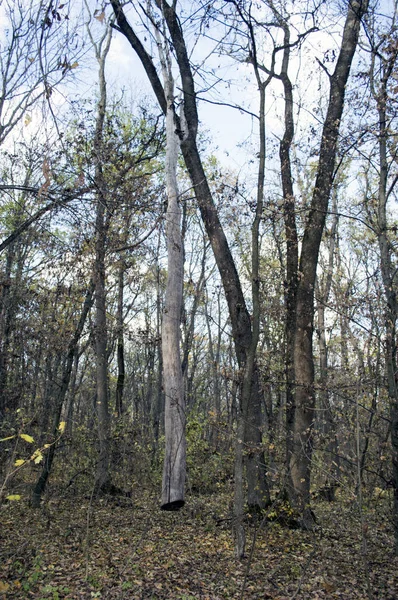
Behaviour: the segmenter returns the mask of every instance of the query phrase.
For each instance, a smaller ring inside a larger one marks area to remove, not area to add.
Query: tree
[[[174,49],[182,86],[183,104],[183,121],[177,118],[176,130],[180,138],[183,158],[193,185],[194,191],[212,248],[222,281],[228,305],[237,360],[243,374],[252,341],[252,329],[250,315],[246,305],[238,272],[216,209],[197,145],[198,117],[194,79],[182,30],[175,7],[164,2],[158,2],[157,6],[165,21]],[[127,39],[141,61],[163,113],[167,114],[167,103],[164,90],[152,59],[126,18],[123,7],[118,0],[111,1],[116,16],[117,28]],[[266,495],[256,492],[266,491],[266,465],[261,462],[255,472],[256,482],[250,481],[249,493],[261,507],[267,503]],[[258,370],[254,367],[248,411],[255,410],[258,405]],[[259,441],[259,428],[246,428],[247,435],[253,436],[244,440],[255,454]]]
[[[165,164],[167,197],[166,230],[168,261],[167,279],[162,322],[162,357],[165,400],[165,454],[163,472],[161,509],[166,510],[177,510],[183,506],[185,501],[186,449],[185,426],[186,420],[184,386],[181,359],[181,331],[180,326],[183,301],[183,265],[184,259],[181,226],[181,212],[177,179],[177,168],[180,140],[176,133],[176,113],[173,76],[169,51],[166,43],[162,44],[159,29],[156,33],[164,82],[165,97],[167,106],[166,117],[166,153]]]
[[[258,71],[263,70],[268,77],[280,80],[284,91],[284,132],[279,149],[286,245],[285,307],[286,363],[286,406],[287,428],[288,489],[292,503],[302,516],[303,526],[311,526],[312,516],[309,509],[312,444],[312,432],[315,419],[314,361],[313,346],[314,294],[319,253],[334,176],[339,131],[344,105],[345,89],[358,40],[361,20],[367,9],[367,2],[354,2],[349,3],[339,53],[334,73],[328,75],[330,86],[328,109],[324,121],[317,169],[312,197],[306,216],[300,254],[299,253],[297,215],[291,160],[291,148],[294,137],[293,88],[289,75],[290,58],[292,47],[299,46],[308,34],[315,30],[315,26],[291,39],[291,25],[285,8],[277,9],[275,2],[268,2],[272,17],[269,23],[257,20],[251,14],[251,8],[244,16],[240,8],[240,13],[254,41],[248,59]],[[255,28],[261,31],[274,28],[282,30],[283,40],[281,45],[274,44],[269,67],[262,64],[255,47]],[[281,53],[279,73],[276,68],[276,56]]]
[[[94,183],[96,198],[95,247],[94,277],[95,289],[94,295],[95,301],[95,331],[96,369],[96,401],[98,424],[99,452],[95,485],[96,493],[108,490],[110,483],[110,423],[108,389],[108,364],[107,341],[106,302],[106,275],[105,258],[107,234],[110,222],[107,212],[108,196],[107,184],[103,173],[104,151],[104,128],[107,105],[107,95],[105,73],[106,58],[109,52],[112,34],[112,30],[109,26],[104,32],[98,43],[94,42],[89,28],[89,33],[94,47],[99,69],[99,96],[93,144],[94,171]]]
[[[6,0],[4,4],[5,28],[4,45],[0,46],[0,84],[1,88],[0,99],[0,146],[23,118],[27,127],[32,120],[32,114],[28,112],[36,109],[38,101],[43,98],[48,101],[57,87],[77,66],[78,49],[75,40],[73,51],[71,42],[74,37],[69,17],[69,3],[47,2],[40,0],[29,2],[22,0]]]
[[[398,554],[398,397],[397,326],[398,312],[397,289],[397,271],[395,263],[395,253],[392,235],[396,228],[389,223],[388,206],[389,200],[395,192],[398,179],[396,168],[396,143],[391,140],[391,126],[396,117],[392,97],[396,90],[395,79],[398,61],[398,42],[394,20],[388,31],[378,32],[374,20],[376,15],[372,14],[368,22],[368,37],[370,44],[370,76],[371,92],[376,105],[377,116],[378,166],[377,174],[378,184],[375,194],[377,198],[375,226],[380,254],[380,268],[385,297],[385,357],[388,395],[390,404],[392,460],[392,481],[394,494],[393,507],[393,521],[395,540],[395,553]],[[396,12],[398,5],[394,3]]]
[[[318,258],[333,181],[337,150],[337,144],[341,120],[343,112],[346,86],[358,40],[361,20],[367,9],[367,1],[353,1],[349,3],[339,53],[334,72],[329,75],[330,87],[328,108],[323,126],[319,157],[314,189],[307,216],[296,277],[292,276],[297,283],[296,299],[291,308],[296,315],[288,318],[294,325],[294,350],[293,354],[294,374],[294,415],[292,425],[292,447],[289,459],[289,472],[291,480],[290,497],[293,504],[301,514],[304,527],[312,527],[313,516],[309,509],[311,462],[313,442],[312,435],[315,418],[315,405],[313,344],[314,296]],[[293,237],[290,250],[295,255],[298,249]],[[285,202],[291,203],[289,187],[287,185]],[[290,91],[285,101],[287,106],[291,104]],[[286,217],[291,218],[289,210]]]
[[[46,455],[41,473],[32,491],[32,505],[35,509],[40,506],[42,496],[46,488],[47,482],[51,472],[56,450],[56,443],[55,441],[60,424],[62,412],[71,377],[74,361],[78,351],[78,345],[84,329],[88,314],[91,309],[93,302],[94,284],[90,282],[78,321],[73,335],[69,343],[65,359],[64,358],[60,387],[59,385],[58,391],[52,399],[54,404],[52,412],[53,413],[52,432],[53,440]]]

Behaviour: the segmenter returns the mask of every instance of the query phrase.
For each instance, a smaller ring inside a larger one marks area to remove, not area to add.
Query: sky
[[[202,132],[211,139],[209,150],[224,164],[238,172],[251,170],[253,156],[257,154],[258,136],[258,122],[256,118],[229,106],[199,101],[198,105]],[[206,69],[209,75],[210,85],[217,78],[223,79],[209,92],[199,93],[199,97],[205,97],[213,102],[217,102],[238,105],[254,113],[258,112],[259,96],[251,65],[237,61],[230,57],[220,57],[211,53],[214,46],[213,40],[223,33],[212,28],[207,37],[201,36],[196,44],[194,58],[197,63],[207,56]],[[342,20],[337,19],[333,24],[330,36],[324,32],[312,33],[299,56],[292,52],[290,73],[294,84],[304,80],[307,85],[295,88],[295,100],[310,108],[307,114],[301,113],[301,118],[305,123],[312,119],[311,113],[314,96],[314,87],[320,84],[325,85],[326,75],[320,71],[315,59],[315,54],[321,58],[326,50],[336,48],[339,41],[337,31],[341,29]],[[145,94],[154,99],[154,96],[142,67],[134,52],[122,34],[115,32],[107,66],[109,88],[115,89],[124,86],[133,97]],[[267,90],[266,99],[266,123],[270,155],[274,152],[275,146],[283,133],[282,124],[284,105],[281,94],[282,88],[280,82],[274,81]],[[157,51],[149,45],[148,35],[144,46],[153,54]],[[196,77],[196,91],[200,92],[201,79]],[[264,53],[264,65],[268,63],[270,54]]]
[[[203,134],[212,139],[209,150],[232,169],[240,170],[250,168],[250,161],[256,150],[257,138],[257,120],[249,115],[227,106],[221,106],[199,101],[199,113]],[[200,62],[207,56],[206,67],[211,83],[218,77],[226,82],[220,83],[210,91],[199,95],[214,101],[240,105],[256,114],[258,105],[258,93],[250,65],[236,62],[232,57],[224,58],[211,54],[214,47],[214,40],[222,34],[223,26],[212,23],[210,29],[204,31],[206,35],[200,36],[195,46],[195,61]],[[156,103],[145,73],[136,55],[123,35],[115,31],[107,64],[107,77],[109,94],[120,94],[122,88],[126,96],[138,101],[142,96],[146,96]],[[53,93],[51,101],[56,109],[82,97],[92,97],[97,81],[97,66],[92,58],[87,66],[87,59],[93,52],[84,25],[82,25],[78,35],[85,38],[85,46],[79,49],[80,56],[74,57],[72,47],[68,59],[71,64],[76,64],[70,84],[60,87],[58,92]],[[276,81],[267,94],[267,127],[274,137],[279,135],[281,131],[280,119],[283,107],[280,97],[281,86]],[[91,22],[94,39],[102,34],[105,25],[94,18]],[[303,61],[292,58],[292,74],[304,71]],[[314,34],[309,49],[322,44],[325,37]],[[3,24],[3,30],[0,22],[0,36],[4,35],[4,14],[5,4],[0,4],[0,20]],[[73,2],[70,8],[78,14],[85,2]],[[90,9],[102,10],[95,0],[87,0]],[[146,35],[145,45],[152,54],[157,50],[150,45],[150,37]],[[31,130],[38,120],[32,110]],[[195,40],[192,31],[187,35],[191,43]],[[197,78],[197,91],[200,91],[201,80]],[[188,8],[188,0],[183,0],[183,8]],[[306,64],[313,63],[313,59],[309,59],[307,53]],[[139,26],[135,29],[141,35],[143,28]],[[107,17],[111,15],[109,5],[106,10]],[[135,13],[130,11],[131,18],[135,18]],[[70,12],[70,19],[73,20],[74,14]]]
[[[253,170],[253,158],[257,153],[258,131],[257,120],[251,116],[230,107],[199,101],[199,112],[202,133],[209,139],[208,152],[216,155],[218,159],[230,169],[245,173]],[[323,26],[327,25],[328,32],[312,33],[297,56],[292,55],[290,72],[294,87],[295,101],[302,106],[300,118],[304,128],[314,121],[314,97],[319,97],[318,86],[322,86],[323,102],[327,99],[328,88],[326,75],[316,62],[316,57],[321,59],[327,50],[336,49],[340,38],[342,18],[330,21],[330,13],[326,11],[329,21],[324,21]],[[222,58],[211,53],[214,45],[213,40],[221,35],[222,27],[212,25],[205,35],[199,38],[195,48],[195,62],[208,58],[206,65],[210,77],[224,80],[209,92],[200,95],[212,100],[244,106],[247,110],[256,112],[258,105],[258,93],[250,65],[236,62],[232,57]],[[109,95],[119,95],[123,89],[125,98],[138,102],[145,96],[158,109],[145,73],[133,50],[122,34],[114,30],[110,53],[107,62],[107,78]],[[81,98],[93,97],[97,82],[97,67],[94,59],[86,60],[93,55],[91,45],[83,25],[78,35],[85,38],[85,46],[78,51],[83,55],[76,59],[70,54],[71,62],[76,60],[77,66],[73,71],[70,83],[52,94],[51,101],[53,106],[57,109]],[[280,82],[275,81],[267,90],[266,124],[269,153],[271,160],[282,132],[281,119],[284,107]],[[100,36],[106,26],[94,18],[92,22],[94,38]],[[383,0],[381,8],[390,9],[392,0]],[[39,120],[32,112],[31,131]],[[151,53],[156,50],[151,47],[148,36],[144,43]],[[98,6],[94,0],[87,0],[92,10]],[[269,53],[264,52],[265,65],[269,59]],[[74,4],[75,10],[80,10],[80,3]],[[333,63],[325,65],[332,70]],[[296,25],[292,16],[292,29]],[[200,79],[198,78],[197,91],[199,91]],[[4,6],[0,4],[0,16]],[[142,27],[136,30],[142,33]],[[108,6],[107,15],[111,14]]]

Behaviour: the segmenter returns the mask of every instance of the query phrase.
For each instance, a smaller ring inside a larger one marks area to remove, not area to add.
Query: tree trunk
[[[74,362],[78,347],[78,344],[83,331],[88,314],[93,304],[94,284],[91,283],[84,302],[79,320],[76,327],[73,337],[69,344],[68,350],[62,376],[61,384],[58,393],[54,399],[54,410],[52,430],[52,436],[54,440],[57,436],[57,434],[64,402],[68,389]],[[49,449],[45,459],[41,473],[33,489],[31,502],[33,507],[39,507],[42,496],[45,490],[48,479],[50,475],[57,445],[53,442]]]
[[[213,340],[213,336],[210,319],[208,303],[208,295],[205,291],[204,310],[204,316],[206,321],[208,350],[210,362],[210,368],[212,383],[211,393],[214,403],[211,409],[215,411],[215,426],[212,427],[210,438],[210,442],[215,451],[218,449],[218,430],[221,413],[221,392],[220,369],[220,356],[222,332],[221,317],[220,294],[220,290],[218,290],[217,299],[218,310],[217,317],[217,341]]]
[[[11,244],[7,251],[7,255],[5,269],[3,276],[3,282],[1,287],[0,304],[0,420],[4,415],[7,405],[7,364],[9,347],[11,332],[10,305],[12,301],[11,294],[11,275],[14,258],[14,244]]]
[[[157,449],[160,432],[160,427],[161,419],[164,409],[164,393],[162,383],[163,366],[162,357],[161,330],[161,323],[162,301],[160,275],[160,267],[158,262],[156,269],[156,343],[157,365],[156,399],[156,401],[153,405],[152,417],[154,436],[154,451]],[[160,234],[157,251],[157,256],[159,256],[160,238]]]
[[[398,315],[397,286],[396,268],[393,260],[394,248],[388,237],[387,218],[387,205],[388,195],[392,190],[387,191],[388,174],[389,170],[387,156],[387,144],[389,124],[387,118],[387,104],[388,98],[387,87],[389,79],[395,71],[395,66],[397,59],[397,50],[388,54],[388,58],[381,57],[376,48],[377,55],[381,62],[381,75],[379,89],[376,94],[374,78],[376,72],[372,73],[372,85],[377,105],[379,121],[378,125],[379,155],[378,218],[378,227],[377,231],[380,254],[380,265],[386,301],[385,314],[385,329],[386,335],[385,350],[388,392],[390,403],[392,460],[393,502],[393,520],[395,547],[395,554],[398,555],[398,385],[397,334],[396,328]]]
[[[174,47],[183,89],[183,128],[180,119],[176,120],[175,129],[180,137],[182,154],[190,177],[201,214],[213,251],[222,282],[228,305],[237,361],[243,373],[252,339],[251,319],[245,301],[239,276],[213,199],[200,156],[196,140],[198,125],[198,119],[194,81],[185,43],[174,4],[170,6],[167,2],[158,0],[157,5],[164,16]],[[138,56],[142,63],[162,111],[167,114],[166,97],[154,63],[127,20],[119,0],[111,0],[118,25],[118,30],[123,33]],[[254,378],[248,410],[256,414],[259,399],[254,396],[259,392]],[[265,469],[257,470],[258,478],[257,485],[262,489]],[[254,377],[256,377],[257,369],[253,369]]]
[[[297,306],[294,351],[294,367],[296,384],[295,395],[295,414],[293,434],[293,445],[290,463],[290,470],[292,481],[291,500],[302,516],[302,524],[306,527],[313,527],[313,517],[309,508],[310,498],[310,480],[315,408],[313,341],[314,291],[319,252],[333,179],[339,129],[344,105],[345,89],[358,40],[361,20],[367,9],[368,0],[354,0],[349,4],[339,55],[334,73],[330,77],[330,92],[328,110],[323,129],[316,181],[303,238],[299,269],[299,277],[297,291]]]
[[[328,387],[328,373],[329,369],[328,360],[328,349],[326,333],[325,312],[329,300],[334,268],[334,260],[338,222],[337,191],[335,188],[333,196],[333,211],[332,222],[328,238],[329,242],[328,246],[328,261],[323,280],[317,280],[317,315],[318,327],[317,327],[319,350],[319,385],[320,389],[319,398],[319,409],[320,419],[318,419],[320,432],[325,444],[325,466],[324,470],[327,474],[328,480],[324,483],[330,490],[330,501],[334,500],[335,485],[338,478],[338,464],[337,460],[338,452],[338,443],[336,425],[333,416],[330,401],[330,393]]]
[[[174,87],[167,47],[159,45],[167,102],[166,125],[166,182],[168,203],[166,215],[166,228],[168,263],[168,269],[162,327],[162,344],[163,376],[165,395],[165,454],[163,472],[161,506],[163,510],[178,510],[185,504],[186,450],[185,426],[186,422],[184,387],[180,350],[181,334],[180,328],[183,298],[183,244],[181,228],[181,216],[177,180],[177,164],[179,149],[179,139],[175,132]]]
[[[124,342],[124,334],[123,329],[124,325],[123,318],[124,292],[124,279],[125,265],[123,260],[121,259],[118,272],[118,299],[117,314],[116,318],[117,322],[117,376],[115,400],[115,404],[116,412],[119,417],[123,415],[124,409],[123,402],[125,378]]]
[[[94,269],[95,285],[95,343],[96,365],[96,407],[98,427],[99,453],[97,464],[95,490],[99,492],[107,487],[109,481],[110,453],[109,445],[110,425],[108,402],[108,375],[107,342],[106,304],[105,273],[105,251],[106,237],[104,217],[105,208],[101,197],[97,204],[97,215],[96,224],[97,228],[96,257]]]
[[[281,168],[281,176],[283,199],[283,211],[285,228],[286,248],[285,304],[285,345],[286,411],[286,451],[287,473],[287,487],[291,490],[293,486],[290,471],[290,462],[293,451],[293,432],[295,412],[295,400],[294,387],[295,383],[294,364],[294,342],[296,327],[296,301],[298,277],[298,239],[296,222],[295,201],[290,153],[294,135],[293,98],[293,88],[288,73],[290,57],[290,31],[289,26],[285,19],[273,9],[276,14],[279,23],[284,33],[284,46],[280,77],[283,85],[285,101],[284,120],[284,134],[280,144],[279,152]]]
[[[99,67],[99,95],[94,142],[95,184],[97,197],[95,258],[94,271],[95,293],[95,343],[96,365],[96,403],[99,449],[94,489],[95,493],[105,491],[109,485],[110,479],[109,471],[110,467],[110,420],[108,402],[108,367],[107,344],[106,295],[106,276],[105,257],[107,234],[109,223],[106,214],[107,197],[106,188],[102,167],[103,157],[103,134],[106,112],[107,96],[105,74],[105,63],[111,41],[111,30],[110,28],[97,45],[93,43]],[[105,48],[101,47],[105,41]]]
[[[256,359],[257,349],[260,333],[260,320],[261,316],[260,297],[260,250],[259,237],[261,220],[263,213],[266,145],[265,136],[265,93],[266,85],[261,81],[256,63],[254,67],[260,95],[259,120],[260,155],[258,174],[256,208],[255,217],[252,226],[251,281],[253,306],[252,323],[252,335],[246,358],[242,390],[242,399],[243,415],[245,423],[245,442],[247,446],[246,464],[248,491],[248,503],[249,509],[262,509],[270,503],[270,497],[266,475],[266,464],[264,452],[262,448],[262,421],[261,398],[259,376]]]

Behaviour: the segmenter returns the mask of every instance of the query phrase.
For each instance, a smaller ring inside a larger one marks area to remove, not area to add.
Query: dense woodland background
[[[0,4],[1,23],[0,70],[0,454],[4,576],[0,574],[0,594],[8,598],[397,598],[396,572],[398,547],[397,182],[398,3],[394,0],[337,2],[303,1],[139,3],[3,0]],[[241,132],[239,147],[228,138]]]

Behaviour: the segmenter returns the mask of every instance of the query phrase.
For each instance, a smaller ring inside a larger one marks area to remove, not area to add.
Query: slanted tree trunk
[[[181,149],[203,220],[213,251],[222,282],[228,306],[236,355],[240,369],[244,370],[252,338],[251,318],[244,297],[240,280],[210,189],[203,166],[197,144],[198,118],[194,80],[180,23],[175,8],[175,4],[169,5],[166,1],[157,0],[157,5],[164,17],[172,40],[182,84],[184,107],[183,111],[185,132],[182,136],[181,120],[177,119],[175,128],[181,140]],[[167,114],[167,103],[165,93],[152,59],[128,22],[119,0],[111,0],[118,25],[117,29],[123,33],[141,61],[146,72],[162,111]],[[253,370],[253,382],[248,410],[256,414],[258,403],[257,392],[258,394],[257,366]],[[256,485],[262,490],[266,470],[265,467],[256,471],[257,477]],[[256,427],[254,433],[253,446],[257,446],[258,431]],[[246,443],[252,443],[247,438]]]
[[[74,362],[78,349],[78,345],[85,325],[88,314],[93,304],[94,287],[94,283],[91,281],[82,309],[81,314],[74,333],[69,345],[64,364],[61,382],[58,393],[53,399],[54,407],[52,430],[52,438],[56,439],[61,417],[62,410],[69,385]],[[46,455],[40,475],[33,489],[31,502],[33,507],[39,507],[43,493],[44,493],[48,479],[50,475],[56,451],[56,444],[52,443]]]
[[[296,325],[294,344],[295,400],[295,408],[292,451],[290,459],[290,470],[292,485],[290,492],[292,502],[301,514],[303,527],[313,527],[313,515],[309,508],[311,465],[313,442],[313,429],[315,418],[314,366],[313,345],[314,292],[319,252],[333,179],[339,130],[344,105],[345,89],[358,40],[361,20],[367,9],[368,0],[352,0],[349,5],[338,59],[334,73],[330,77],[330,93],[327,113],[323,128],[316,181],[303,238],[299,266],[299,277],[297,286]]]

